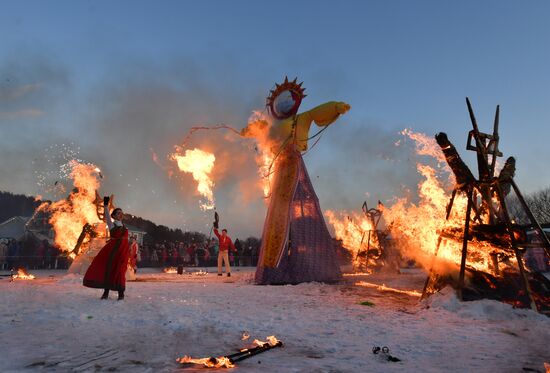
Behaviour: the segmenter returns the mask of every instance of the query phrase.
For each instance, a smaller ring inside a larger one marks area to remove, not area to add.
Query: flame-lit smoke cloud
[[[30,77],[20,83],[22,87],[4,94],[4,100],[24,100],[8,110],[15,111],[25,108],[35,108],[44,112],[40,119],[1,119],[3,133],[11,141],[4,141],[0,151],[0,172],[11,177],[2,177],[1,189],[28,194],[45,194],[43,198],[51,198],[44,190],[44,183],[55,184],[55,179],[36,181],[36,173],[44,168],[44,151],[54,144],[74,143],[79,149],[79,158],[100,165],[104,176],[99,194],[117,196],[116,206],[159,223],[188,230],[209,231],[212,217],[200,210],[195,192],[196,182],[188,175],[180,173],[168,158],[193,126],[214,126],[224,123],[238,130],[246,126],[256,110],[262,110],[266,93],[277,76],[255,84],[243,84],[231,68],[214,72],[204,70],[201,65],[188,60],[182,60],[164,65],[137,63],[111,68],[77,101],[74,89],[80,78],[71,74],[58,62],[41,58],[25,58],[22,71],[16,63],[0,65],[3,76],[11,75]],[[375,199],[385,200],[415,186],[419,178],[407,152],[395,149],[399,128],[385,128],[372,121],[362,121],[346,117],[325,131],[322,140],[304,158],[323,209],[342,210],[359,209],[367,191]],[[193,134],[185,149],[199,148],[215,155],[216,161],[211,174],[221,225],[242,236],[260,236],[266,208],[264,196],[265,186],[259,173],[257,160],[267,155],[255,141],[241,137],[231,131],[221,129],[214,131],[199,131]],[[323,101],[338,98],[326,83],[320,89]],[[306,110],[322,102],[312,97],[302,106]]]
[[[232,95],[238,82],[208,82],[206,72],[193,72],[198,67],[185,63],[177,66],[141,68],[128,72],[124,78],[114,77],[112,83],[106,83],[100,86],[96,95],[95,108],[85,122],[90,131],[89,153],[83,154],[84,159],[94,158],[102,167],[105,178],[103,189],[106,194],[115,193],[123,208],[159,223],[188,230],[210,231],[212,215],[200,210],[196,191],[196,181],[188,175],[179,171],[176,164],[168,159],[174,151],[174,146],[181,145],[192,127],[199,126],[211,127],[225,123],[238,130],[244,127],[253,108],[261,107],[262,99],[253,92],[247,92],[245,87],[239,96]],[[186,141],[184,150],[197,148],[215,155],[215,165],[209,174],[216,199],[216,206],[221,218],[221,225],[244,236],[260,234],[265,210],[255,159],[257,152],[253,141],[245,139],[226,129],[197,131]]]

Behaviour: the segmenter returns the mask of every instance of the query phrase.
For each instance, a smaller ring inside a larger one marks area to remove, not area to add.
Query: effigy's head
[[[297,114],[302,99],[307,96],[304,94],[305,88],[302,88],[303,82],[297,84],[297,78],[290,82],[286,76],[285,81],[281,84],[276,84],[275,89],[271,90],[269,95],[266,100],[266,104],[269,114],[275,118],[280,120],[288,118]]]

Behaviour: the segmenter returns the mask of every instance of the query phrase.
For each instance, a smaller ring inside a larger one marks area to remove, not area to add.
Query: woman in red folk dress
[[[97,255],[92,262],[84,277],[83,285],[87,287],[105,289],[101,299],[107,299],[110,290],[114,290],[118,291],[118,300],[124,299],[125,283],[125,275],[128,264],[129,254],[128,229],[122,224],[123,214],[121,208],[115,208],[110,215],[108,205],[109,201],[109,197],[104,197],[104,209],[106,222],[110,230],[110,239]]]

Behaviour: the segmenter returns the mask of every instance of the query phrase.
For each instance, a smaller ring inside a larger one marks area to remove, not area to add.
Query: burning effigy
[[[305,95],[301,84],[286,78],[284,82],[276,85],[267,98],[266,105],[269,115],[250,123],[240,133],[246,137],[258,137],[258,133],[264,135],[263,142],[269,144],[269,152],[263,151],[264,157],[271,160],[266,169],[270,192],[268,209],[264,225],[259,260],[255,277],[256,284],[286,284],[312,281],[331,282],[338,280],[341,276],[332,239],[329,233],[317,198],[302,158],[302,153],[308,149],[308,141],[317,136],[351,107],[343,102],[328,102],[308,111],[298,114],[299,107]],[[324,128],[315,135],[310,136],[309,132],[312,122]]]
[[[362,213],[326,210],[325,215],[332,226],[335,234],[335,238],[341,241],[342,247],[346,249],[350,255],[350,259],[353,266],[354,273],[370,273],[375,269],[379,269],[384,268],[389,269],[393,267],[395,263],[389,263],[389,257],[387,252],[389,248],[386,241],[387,232],[380,230],[379,226],[382,216],[382,204],[379,200],[377,208],[368,208],[366,200],[362,207]]]
[[[102,218],[99,197],[97,193],[101,183],[101,171],[97,166],[72,159],[68,164],[70,170],[69,177],[72,181],[73,187],[71,192],[66,198],[53,202],[44,202],[37,208],[37,213],[43,212],[49,215],[49,221],[55,232],[54,240],[57,247],[73,258],[78,254],[82,245],[88,243],[91,237],[100,236],[105,234],[104,230],[97,228],[102,222]]]
[[[105,244],[108,238],[103,206],[103,200],[98,193],[103,176],[100,169],[96,165],[73,159],[61,167],[67,170],[67,177],[72,185],[68,197],[52,202],[43,202],[38,208],[34,215],[42,214],[48,216],[48,222],[54,230],[54,242],[66,256],[73,259],[68,273],[84,274],[97,254]],[[113,206],[113,195],[109,200],[109,211]]]

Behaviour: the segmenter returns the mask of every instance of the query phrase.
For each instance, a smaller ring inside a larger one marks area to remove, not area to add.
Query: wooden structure
[[[362,211],[363,213],[370,223],[371,229],[363,230],[354,222],[358,229],[362,231],[361,239],[358,251],[353,259],[353,263],[358,263],[356,266],[356,270],[361,271],[368,271],[371,260],[376,261],[382,257],[384,253],[384,249],[382,242],[381,232],[377,229],[382,215],[382,210],[378,208],[369,208],[366,201],[362,204]],[[382,202],[378,201],[378,206],[379,208]]]
[[[502,154],[499,149],[499,107],[497,105],[492,134],[482,133],[479,128],[470,101],[466,98],[467,105],[473,129],[468,133],[467,149],[477,153],[478,179],[474,177],[467,165],[463,162],[455,148],[444,133],[437,134],[436,139],[442,150],[448,163],[456,177],[456,183],[446,210],[446,221],[449,219],[457,193],[466,195],[467,203],[464,221],[464,228],[460,237],[462,241],[461,260],[457,288],[459,298],[464,301],[463,292],[468,260],[468,243],[473,238],[479,241],[487,241],[494,247],[515,257],[524,292],[528,296],[530,307],[536,310],[537,305],[530,286],[529,274],[525,268],[522,257],[525,251],[532,243],[527,242],[525,232],[532,229],[538,236],[539,246],[543,244],[547,256],[550,257],[550,242],[531,211],[513,178],[515,173],[515,158],[509,157],[499,175],[495,175],[496,161]],[[511,215],[507,196],[513,193],[517,198],[516,211],[520,210],[526,218],[526,223],[521,225],[516,223]],[[432,266],[424,287],[423,298],[427,295],[433,287],[436,277]],[[442,240],[450,238],[454,234],[444,228],[439,235],[434,256],[434,260],[438,253]],[[489,253],[492,263],[494,276],[499,276],[498,265],[498,256],[496,252]]]
[[[74,249],[68,254],[74,257],[80,253],[80,249],[85,240],[87,235],[91,239],[98,236],[99,231],[98,233],[95,227],[88,223],[85,223],[75,245]],[[99,195],[96,190],[96,197],[94,203],[96,207],[96,212],[98,217],[101,221],[105,222],[103,199]],[[111,210],[113,206],[114,195],[111,195],[109,199],[109,210]],[[105,233],[105,236],[108,236],[108,228]]]

